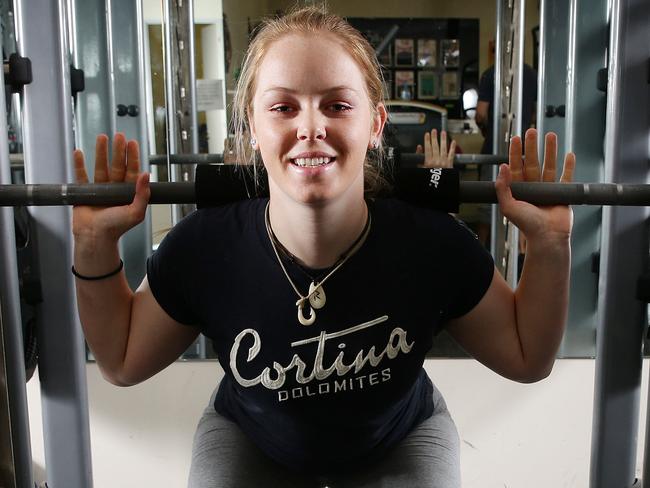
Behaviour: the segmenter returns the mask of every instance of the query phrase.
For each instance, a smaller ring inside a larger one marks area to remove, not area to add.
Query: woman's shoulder
[[[382,218],[390,219],[396,223],[400,222],[410,224],[417,223],[427,226],[439,224],[447,222],[453,222],[455,219],[446,212],[432,208],[418,206],[397,198],[376,198],[371,204],[373,215],[377,215]]]
[[[206,226],[214,227],[215,225],[234,226],[253,222],[258,215],[263,215],[266,199],[245,199],[228,204],[211,207],[203,207],[192,212],[183,218],[177,225],[180,229],[187,228],[200,228]]]
[[[459,236],[476,238],[476,236],[466,224],[454,216],[444,211],[420,206],[395,198],[383,198],[372,201],[373,218],[377,217],[389,228],[399,232],[423,237],[430,236],[441,242],[441,237],[448,237],[451,242]]]
[[[224,236],[227,236],[229,241],[233,238],[240,238],[245,234],[257,232],[257,227],[259,219],[263,218],[264,207],[267,201],[263,199],[248,199],[214,207],[206,207],[193,211],[179,221],[170,231],[166,238],[178,241],[182,241],[188,244],[210,241],[225,242]]]

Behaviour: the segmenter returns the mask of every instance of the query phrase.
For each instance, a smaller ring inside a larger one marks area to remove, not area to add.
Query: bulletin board
[[[399,28],[386,47],[378,56],[384,78],[384,96],[389,99],[400,99],[427,102],[446,107],[450,118],[464,118],[462,107],[462,93],[469,88],[478,88],[479,78],[478,66],[479,48],[479,19],[401,18],[347,18],[349,23],[363,33],[373,47],[377,48],[395,25]]]

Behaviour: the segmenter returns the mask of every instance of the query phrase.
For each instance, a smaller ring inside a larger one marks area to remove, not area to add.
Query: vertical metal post
[[[600,264],[598,321],[590,482],[590,488],[628,487],[635,486],[635,467],[639,417],[640,390],[642,366],[642,340],[646,317],[646,305],[636,298],[637,279],[648,263],[648,207],[604,207],[603,212],[601,257]],[[605,143],[605,182],[628,183],[648,183],[648,153],[649,107],[648,60],[650,56],[650,31],[647,24],[650,14],[650,4],[645,0],[612,0],[610,15],[609,59],[606,114],[607,120]]]
[[[106,73],[108,77],[107,81],[108,103],[107,112],[110,128],[108,131],[110,138],[117,132],[117,100],[115,82],[115,58],[114,49],[113,22],[114,22],[112,14],[113,10],[113,5],[112,0],[105,0],[105,23],[106,29],[104,34],[106,41],[106,52],[107,56]]]
[[[163,9],[164,61],[165,95],[166,111],[167,145],[167,151],[169,155],[177,153],[177,145],[176,136],[177,132],[176,121],[176,111],[173,80],[174,76],[173,68],[171,58],[171,53],[173,48],[172,3],[176,0],[164,0]],[[171,169],[168,164],[168,168],[171,181]]]
[[[503,0],[496,0],[496,31],[495,54],[495,72],[493,106],[493,120],[491,121],[493,129],[492,138],[492,142],[493,154],[498,154],[499,140],[499,134],[497,130],[499,126],[501,114],[496,108],[497,100],[501,100],[502,95],[503,75],[502,65],[505,47],[501,41],[503,34]],[[500,254],[497,250],[497,246],[501,243],[499,241],[503,239],[501,230],[500,213],[497,205],[492,205],[491,217],[490,246],[496,265],[501,272],[504,268],[500,262]],[[496,180],[498,169],[495,165],[492,169],[492,181]]]
[[[51,487],[84,488],[92,487],[90,443],[85,366],[85,347],[77,316],[75,294],[70,269],[72,261],[72,246],[70,209],[66,207],[32,207],[31,212],[36,222],[39,242],[38,257],[42,274],[43,303],[38,307],[39,372],[41,384],[45,454],[49,483]],[[16,0],[17,37],[20,54],[31,59],[34,81],[25,87],[23,100],[26,182],[31,183],[60,183],[72,181],[71,153],[73,149],[72,110],[69,69],[70,61],[66,30],[65,0],[38,2],[29,0]]]
[[[494,130],[493,150],[495,154],[507,154],[510,140],[513,135],[521,135],[524,51],[525,0],[499,0],[497,4],[497,55],[495,67]],[[497,207],[493,207],[492,246],[495,263],[511,286],[515,288],[518,278],[518,232],[515,227],[506,222]]]
[[[191,129],[190,145],[192,153],[199,153],[198,126],[197,112],[196,79],[195,45],[194,14],[194,0],[186,0],[188,7],[188,17],[187,21],[188,37],[188,49],[186,57],[189,64],[189,69],[187,83],[189,90],[189,101],[190,131]]]
[[[567,57],[569,5],[566,0],[542,0],[540,7],[540,45],[538,73],[538,95],[536,117],[539,137],[538,145],[540,161],[543,155],[543,137],[548,132],[554,132],[557,136],[558,155],[565,154],[564,134],[565,130],[565,118],[560,116],[546,116],[546,106],[550,104],[554,107],[566,105],[567,83],[566,75],[567,71]]]
[[[9,369],[10,365],[6,358],[4,337],[5,333],[2,320],[2,316],[0,313],[0,486],[8,488],[17,488],[16,475],[16,467],[14,457],[14,450],[13,433],[11,422],[13,417],[10,403],[10,394],[8,386],[8,375],[11,374]]]
[[[165,0],[164,18],[165,40],[165,81],[166,89],[168,154],[185,154],[198,152],[198,140],[195,92],[196,88],[194,53],[194,20],[192,0]],[[191,181],[193,177],[193,165],[168,165],[171,181]],[[188,205],[172,205],[172,224],[176,223],[185,215],[196,207]]]
[[[27,399],[25,385],[26,381],[22,327],[14,225],[14,208],[2,207],[0,211],[0,486],[11,488],[33,486],[31,450]],[[6,118],[3,114],[0,118],[0,184],[11,184],[11,173],[8,147]],[[0,100],[5,101],[4,84],[0,84]]]
[[[566,123],[565,142],[566,150],[576,153],[578,163],[574,177],[576,181],[602,181],[604,156],[602,141],[605,137],[605,123],[606,95],[597,88],[597,72],[606,66],[606,57],[608,41],[607,14],[607,0],[571,0],[569,11],[569,39],[567,56],[566,111]],[[571,298],[568,321],[570,325],[565,334],[559,355],[567,351],[574,356],[593,356],[595,352],[595,330],[598,295],[597,275],[592,271],[592,258],[600,249],[601,208],[592,206],[576,206],[574,210],[574,228],[572,238]]]

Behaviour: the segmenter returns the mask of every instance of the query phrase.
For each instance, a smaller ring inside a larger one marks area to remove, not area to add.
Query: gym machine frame
[[[647,263],[648,248],[645,222],[648,215],[647,208],[628,209],[610,208],[604,210],[603,249],[601,260],[601,304],[598,343],[591,488],[616,485],[639,486],[634,479],[634,449],[630,449],[630,439],[636,439],[642,338],[645,327],[645,306],[635,298],[635,283],[630,283],[630,276],[637,276]],[[637,107],[647,107],[648,91],[646,67],[648,58],[647,30],[642,21],[648,18],[648,6],[641,0],[613,0],[612,5],[607,117],[609,130],[606,142],[606,181],[646,181],[648,114]],[[69,97],[65,82],[68,78],[64,45],[64,3],[35,7],[24,1],[19,6],[18,22],[30,17],[30,29],[21,23],[21,53],[31,58],[41,73],[51,66],[57,75],[55,80],[37,73],[35,86],[40,78],[49,84],[26,89],[26,165],[28,181],[33,174],[35,161],[68,160],[70,152],[71,116],[65,102]],[[90,487],[93,483],[88,479],[75,481],[73,473],[88,473],[90,462],[83,468],[87,452],[83,437],[87,434],[87,412],[76,412],[77,408],[85,409],[86,396],[85,387],[68,389],[63,382],[79,384],[78,368],[70,370],[42,362],[42,376],[48,477],[53,486]],[[52,225],[62,230],[67,229],[67,208],[35,208],[34,215],[43,227],[41,234],[47,235]],[[60,354],[59,345],[78,341],[78,332],[61,326],[57,321],[61,316],[58,310],[48,314],[56,321],[48,327],[57,331],[58,337],[41,337],[44,344],[52,342],[52,358]],[[38,127],[33,108],[38,105],[37,90],[45,99],[62,101],[62,106],[48,112]],[[43,276],[67,276],[70,255],[67,251],[58,254],[59,266],[49,262]],[[66,451],[73,452],[80,462],[70,466],[68,458],[55,456],[56,437],[66,440]],[[48,173],[39,167],[39,180],[70,181],[65,169],[57,168]],[[71,411],[82,419],[81,426],[52,428],[56,420],[69,421]],[[47,405],[48,395],[61,395],[67,401],[59,410]],[[2,296],[4,339],[10,326],[5,322],[7,305],[18,301]],[[53,232],[50,249],[58,249],[61,235]],[[20,375],[19,362],[11,362],[10,376]],[[62,285],[61,280],[43,284],[46,291]],[[22,387],[9,400],[18,402],[24,389],[24,379]],[[621,327],[618,323],[622,314],[630,327]],[[71,301],[67,302],[57,303],[68,311]],[[645,35],[643,44],[630,41]],[[55,304],[57,297],[46,297],[46,302]],[[2,227],[10,230],[13,226],[3,220]],[[62,119],[51,119],[56,113],[62,114]],[[39,144],[35,145],[35,133],[39,133]],[[646,458],[644,476],[649,477]],[[76,312],[69,323],[76,325]],[[8,153],[0,141],[0,152]],[[47,243],[41,243],[41,250],[49,248]],[[10,283],[10,278],[3,277],[3,283]],[[73,347],[73,357],[80,351]],[[62,284],[69,291],[68,283]],[[4,269],[16,269],[8,265]],[[62,477],[55,481],[57,473]]]
[[[0,367],[0,486],[8,488],[19,488],[33,486],[32,463],[26,389],[25,385],[26,381],[20,302],[13,209],[0,207],[0,281]],[[0,184],[11,184],[8,143],[7,138],[3,136],[0,140]],[[6,117],[0,117],[0,134],[7,134]],[[0,100],[5,100],[5,83],[0,86]]]
[[[609,207],[603,209],[602,242],[600,263],[598,324],[590,482],[590,488],[608,488],[612,486],[641,487],[641,481],[635,478],[636,455],[644,333],[647,329],[647,304],[637,298],[636,279],[648,266],[648,207],[628,208]],[[605,153],[605,181],[628,182],[648,182],[648,169],[649,94],[648,63],[650,56],[650,31],[647,24],[650,14],[650,4],[645,0],[613,0],[610,4],[610,30],[609,34]],[[650,481],[648,439],[646,432],[646,447],[643,476]]]

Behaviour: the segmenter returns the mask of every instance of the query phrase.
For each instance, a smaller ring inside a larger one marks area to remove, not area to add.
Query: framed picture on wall
[[[417,98],[421,100],[430,100],[438,98],[438,76],[436,72],[432,71],[418,71]]]
[[[394,94],[395,99],[410,100],[414,98],[415,84],[415,71],[395,71]]]
[[[436,40],[432,39],[418,39],[417,44],[417,65],[420,67],[435,67],[437,64],[437,44]]]
[[[443,39],[442,42],[442,59],[444,67],[459,67],[460,48],[460,44],[458,39]]]
[[[395,66],[414,66],[415,62],[414,43],[414,39],[396,39],[394,44],[395,62]]]
[[[454,71],[443,73],[442,77],[441,98],[458,98],[459,94],[459,86],[458,73]]]

